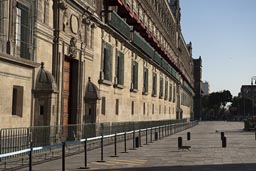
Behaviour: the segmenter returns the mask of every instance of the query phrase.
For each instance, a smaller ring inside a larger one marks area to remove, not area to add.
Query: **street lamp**
[[[256,76],[253,76],[251,79],[251,89],[252,103],[252,118],[254,115],[254,92],[253,89],[254,91],[253,84],[253,80],[254,82],[254,86],[256,83]]]

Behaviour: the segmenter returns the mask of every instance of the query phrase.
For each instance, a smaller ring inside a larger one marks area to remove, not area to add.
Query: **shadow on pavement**
[[[168,166],[150,167],[132,168],[107,169],[91,170],[89,171],[255,171],[256,169],[256,163],[246,163],[242,164],[235,164],[209,165],[205,165],[187,166]]]

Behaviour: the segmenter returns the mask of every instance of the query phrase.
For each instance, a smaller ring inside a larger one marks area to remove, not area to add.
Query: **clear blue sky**
[[[212,92],[226,90],[230,90],[233,96],[237,96],[240,91],[241,85],[247,85],[251,84],[251,77],[256,75],[256,0],[180,0],[181,12],[181,26],[183,35],[186,42],[192,41],[193,53],[193,58],[202,57],[202,80],[208,81],[210,85],[210,91]]]

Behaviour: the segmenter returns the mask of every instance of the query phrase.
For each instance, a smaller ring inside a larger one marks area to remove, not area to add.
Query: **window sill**
[[[125,87],[123,85],[119,84],[114,84],[114,86],[113,84],[114,88],[123,89]]]
[[[157,94],[152,94],[152,97],[157,97]]]
[[[142,95],[148,95],[148,92],[142,92]]]
[[[99,80],[99,82],[98,80],[99,84],[104,84],[105,85],[112,86],[113,84],[111,81],[107,80]]]
[[[138,91],[138,89],[130,89],[130,92],[137,93]]]

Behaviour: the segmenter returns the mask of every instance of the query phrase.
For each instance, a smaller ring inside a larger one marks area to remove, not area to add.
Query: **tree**
[[[224,117],[220,115],[224,113],[225,113],[226,109],[226,107],[225,109],[227,103],[232,101],[232,95],[229,90],[224,90],[220,92],[214,92],[208,95],[203,97],[202,100],[202,111],[203,111],[205,115],[206,113],[208,117],[215,118],[215,119],[218,118]]]

